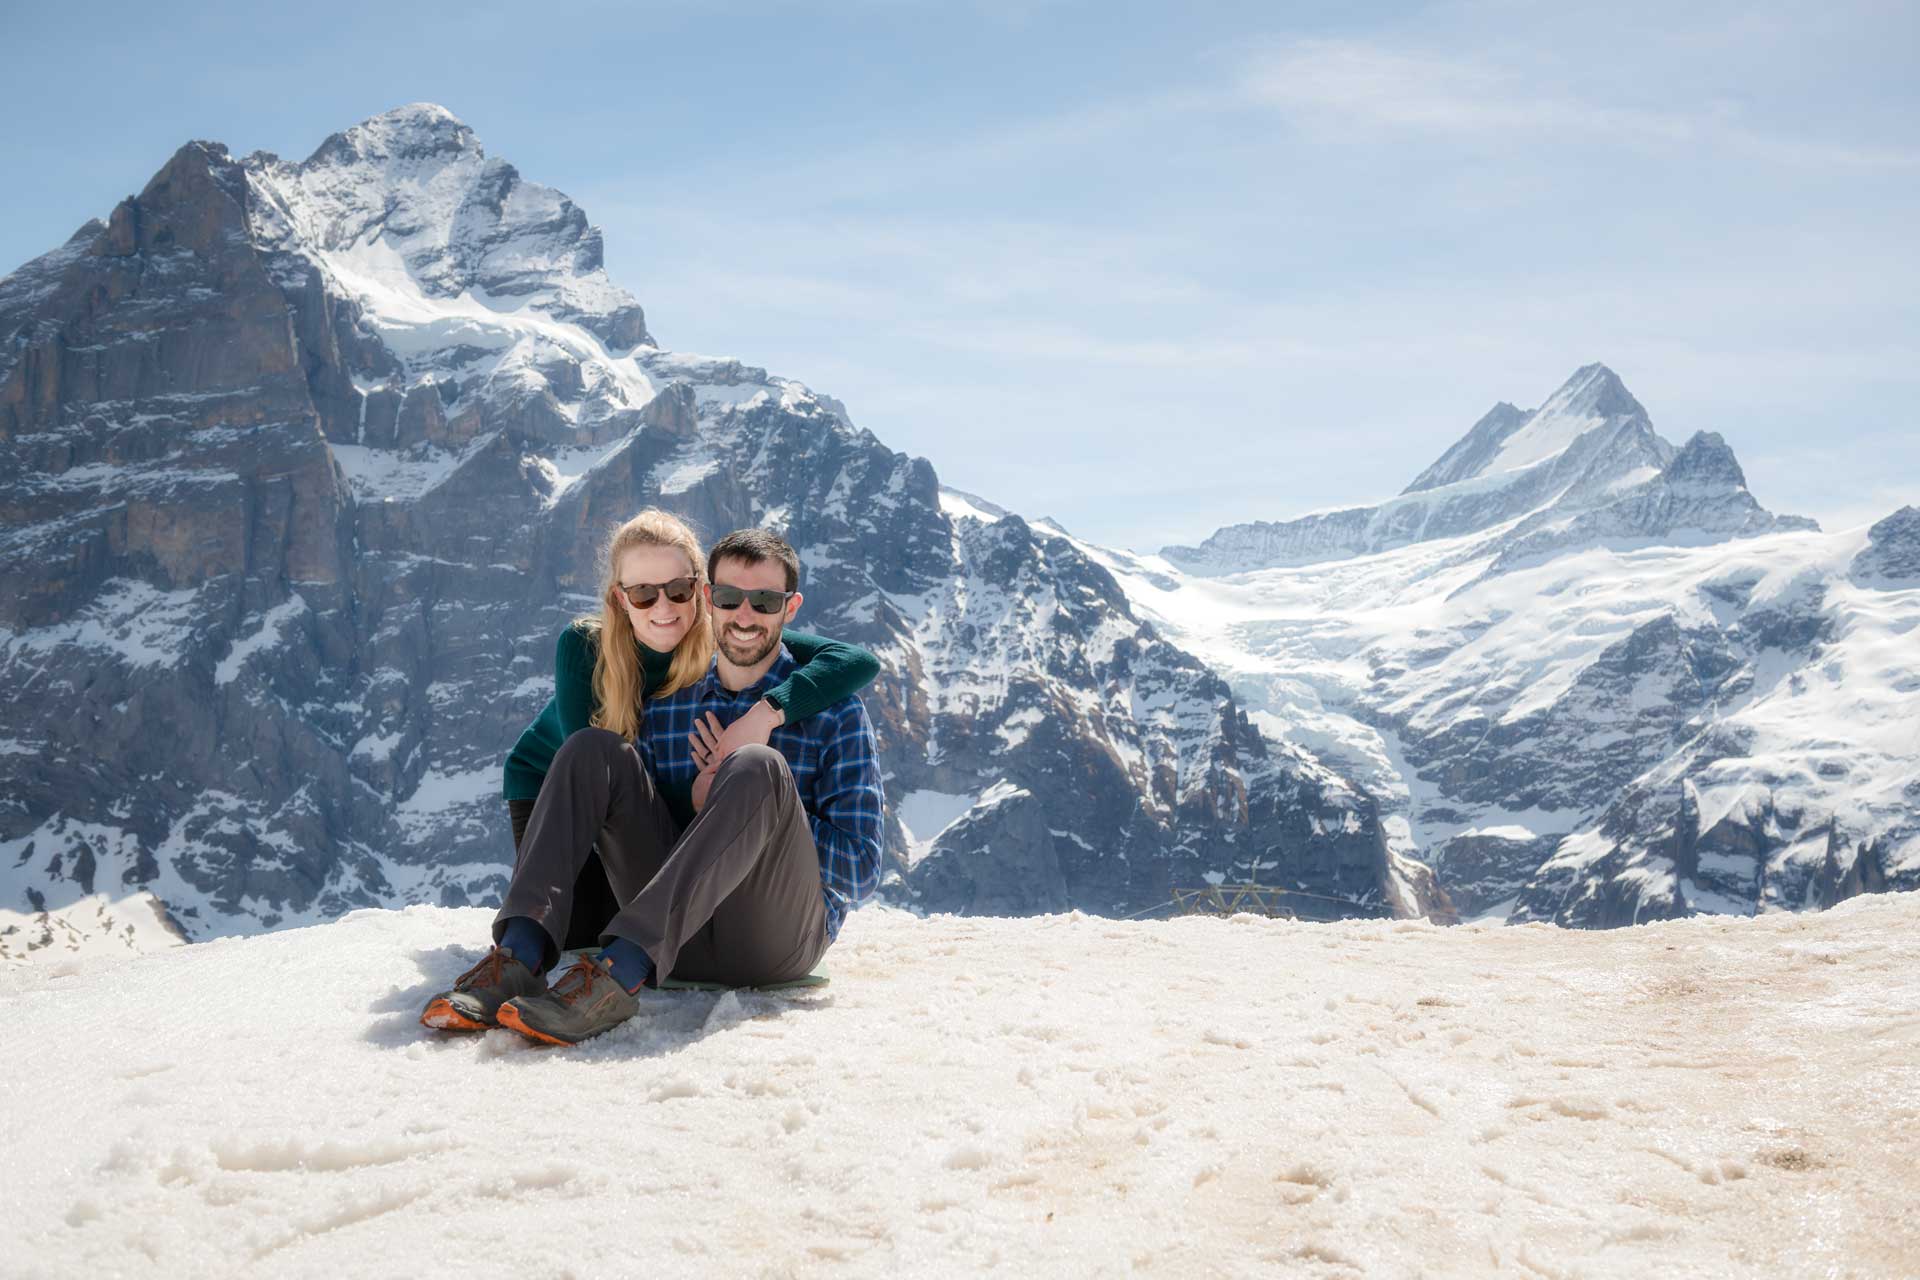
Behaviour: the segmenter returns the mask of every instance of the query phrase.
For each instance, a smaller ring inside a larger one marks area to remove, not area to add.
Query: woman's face
[[[624,592],[616,590],[613,597],[628,617],[637,640],[651,650],[661,653],[671,652],[688,632],[696,617],[698,594],[683,603],[673,603],[662,591],[646,609],[635,608]],[[693,577],[694,571],[683,553],[672,547],[644,546],[629,549],[618,558],[616,580],[619,586],[662,585],[678,578]]]

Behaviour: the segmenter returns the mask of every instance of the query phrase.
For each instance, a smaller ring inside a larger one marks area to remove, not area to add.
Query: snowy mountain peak
[[[419,305],[463,300],[495,315],[510,316],[526,309],[581,326],[612,350],[654,345],[638,303],[605,275],[601,235],[569,197],[552,188],[526,181],[505,159],[489,158],[473,131],[444,107],[422,103],[395,109],[328,138],[305,163],[289,164],[263,152],[247,157],[246,169],[264,198],[257,203],[256,232],[262,241],[317,263],[347,293],[358,296],[374,315],[398,321],[390,329],[401,348],[421,345],[423,324],[455,323],[460,317],[424,315]]]
[[[1539,414],[1581,414],[1597,417],[1645,416],[1645,409],[1631,394],[1616,374],[1604,364],[1596,362],[1580,367],[1541,407]]]
[[[1501,401],[1401,494],[1378,505],[1323,512],[1280,523],[1258,522],[1221,528],[1197,548],[1169,547],[1162,552],[1171,562],[1196,573],[1230,573],[1377,553],[1404,545],[1485,531],[1559,507],[1561,515],[1612,502],[1619,493],[1661,474],[1676,452],[1654,429],[1644,409],[1606,365],[1595,363],[1579,369],[1537,409],[1529,412]]]
[[[1581,439],[1597,429],[1608,428],[1608,440],[1641,444],[1656,438],[1645,410],[1608,367],[1596,362],[1578,370],[1520,425],[1503,433],[1497,445],[1478,468],[1456,478],[1465,479],[1525,470],[1565,454]],[[1610,446],[1604,451],[1617,456],[1627,452]]]
[[[475,133],[452,112],[437,104],[421,102],[397,107],[328,137],[315,151],[305,164],[375,162],[435,155],[469,154],[480,160],[486,155]]]
[[[1653,431],[1644,409],[1609,367],[1595,362],[1577,369],[1537,410],[1523,410],[1506,401],[1499,402],[1458,441],[1403,491],[1403,495],[1430,491],[1468,480],[1526,469],[1566,452],[1577,439],[1598,427],[1632,427],[1627,436],[1646,438],[1629,442],[1629,453],[1637,446],[1659,449],[1665,446]]]

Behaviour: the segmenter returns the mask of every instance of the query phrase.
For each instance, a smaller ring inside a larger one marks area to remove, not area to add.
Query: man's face
[[[797,611],[802,599],[797,593],[788,599],[780,612],[770,615],[757,612],[750,603],[744,601],[735,609],[725,610],[713,605],[712,616],[715,642],[723,657],[736,666],[750,668],[767,658],[779,644],[784,625]],[[785,569],[779,562],[771,560],[751,564],[730,557],[719,560],[714,566],[713,585],[729,585],[745,591],[766,590],[784,592],[786,588]]]

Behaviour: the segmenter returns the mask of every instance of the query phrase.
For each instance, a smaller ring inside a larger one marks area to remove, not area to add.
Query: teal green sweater
[[[562,630],[555,645],[555,693],[518,740],[505,763],[503,794],[507,800],[535,800],[556,752],[570,734],[588,726],[600,707],[591,683],[598,650],[598,636],[575,623]],[[879,672],[878,659],[862,648],[802,632],[786,631],[781,638],[799,665],[786,680],[770,689],[764,696],[784,713],[786,724],[803,720],[868,686]],[[645,696],[650,697],[665,682],[672,657],[634,642],[641,658]]]

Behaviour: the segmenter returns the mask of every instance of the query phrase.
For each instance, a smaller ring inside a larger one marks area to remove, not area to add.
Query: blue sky
[[[1676,441],[1702,428],[1727,436],[1764,505],[1850,525],[1920,499],[1920,172],[1920,8],[1907,3],[1526,4],[1497,0],[1435,5],[1046,3],[1042,0],[660,4],[489,5],[329,6],[316,18],[271,6],[207,4],[157,22],[150,7],[94,5],[81,25],[47,7],[5,2],[14,126],[0,140],[0,271],[44,251],[133,191],[190,137],[303,158],[329,133],[408,100],[442,103],[529,177],[568,192],[605,232],[610,273],[639,298],[664,346],[738,356],[832,393],[889,446],[930,457],[946,482],[1108,543],[1147,548],[1200,538],[1217,525],[1381,497],[1400,488],[1498,399],[1536,405],[1581,363],[1608,362]]]

